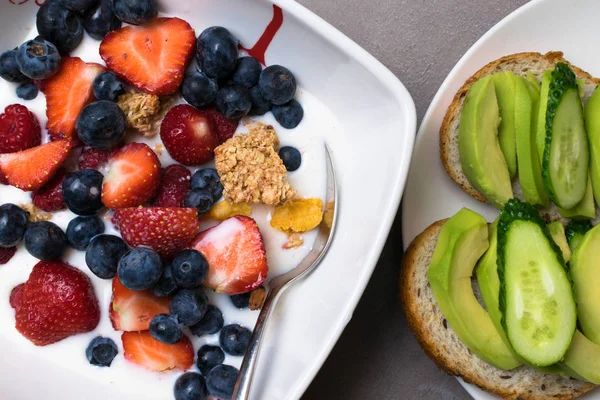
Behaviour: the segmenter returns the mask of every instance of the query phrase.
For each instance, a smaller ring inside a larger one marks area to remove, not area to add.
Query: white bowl
[[[322,364],[349,320],[375,266],[397,210],[408,170],[416,127],[416,115],[413,101],[401,82],[385,67],[352,41],[309,11],[291,0],[281,0],[272,2],[283,9],[284,22],[265,55],[267,64],[281,64],[290,68],[296,76],[303,93],[309,93],[320,101],[329,118],[321,124],[313,120],[311,130],[332,148],[340,193],[339,223],[335,240],[324,261],[317,271],[285,293],[268,328],[252,395],[253,399],[294,399],[300,397]],[[14,338],[14,318],[6,297],[0,301],[0,352],[4,358],[0,370],[0,390],[4,399],[83,399],[163,400],[172,397],[172,378],[166,379],[155,373],[156,385],[147,386],[137,381],[138,371],[128,380],[127,368],[117,380],[109,373],[89,366],[81,359],[69,366],[56,347],[36,348]],[[160,11],[186,19],[198,33],[208,26],[221,25],[229,28],[245,47],[252,47],[273,16],[273,4],[267,1],[229,0],[164,1]],[[35,14],[38,7],[35,0],[9,0],[0,3],[0,50],[18,46],[25,38],[35,36]],[[14,85],[0,81],[0,92],[9,93],[0,100],[0,109],[14,101]],[[44,124],[44,100],[42,95],[29,104]],[[79,352],[82,359],[84,348],[67,350]],[[34,261],[23,272],[25,278]],[[287,136],[303,134],[301,129]],[[83,50],[77,48],[75,55],[84,54]],[[12,198],[2,198],[2,202],[10,202]],[[85,61],[99,61],[97,56]]]

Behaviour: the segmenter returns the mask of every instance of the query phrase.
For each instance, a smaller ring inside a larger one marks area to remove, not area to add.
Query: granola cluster
[[[173,99],[170,97],[160,98],[156,95],[144,93],[128,92],[118,97],[117,105],[121,108],[125,115],[129,127],[138,130],[144,137],[153,137],[158,131],[157,126],[160,119],[172,105]]]
[[[44,211],[38,208],[32,203],[25,204],[18,204],[22,209],[27,212],[28,216],[28,221],[31,222],[49,221],[52,217],[51,213],[44,212]]]
[[[236,135],[215,149],[215,162],[217,170],[224,188],[223,197],[231,203],[261,203],[269,205],[277,205],[282,204],[294,197],[296,193],[286,181],[287,171],[275,149],[279,146],[279,141],[273,126],[255,123],[248,126],[249,133]]]

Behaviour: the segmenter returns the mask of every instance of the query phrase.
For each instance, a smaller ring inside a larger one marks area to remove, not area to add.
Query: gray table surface
[[[401,218],[399,211],[377,266],[351,321],[319,373],[303,397],[304,400],[321,399],[445,399],[469,399],[468,395],[454,378],[442,372],[426,357],[408,328],[397,298],[397,275],[402,255]],[[411,93],[416,105],[419,124],[439,87],[453,66],[478,38],[497,22],[526,2],[526,0],[297,0],[336,27],[371,53],[397,75]]]

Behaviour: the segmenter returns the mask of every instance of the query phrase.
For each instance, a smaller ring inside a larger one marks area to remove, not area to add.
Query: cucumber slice
[[[572,253],[574,253],[586,233],[593,227],[591,221],[587,220],[571,220],[567,225],[565,232],[566,238]]]
[[[588,173],[588,179],[586,187],[586,191],[584,197],[576,206],[571,209],[567,210],[557,207],[559,212],[562,217],[576,219],[591,219],[595,217],[595,206],[592,185],[591,175]]]
[[[541,160],[543,160],[545,146],[546,140],[546,130],[545,125],[546,117],[546,113],[550,83],[552,79],[552,70],[545,70],[542,76],[542,79],[540,93],[540,101],[538,111],[538,120],[539,122],[536,129],[536,140],[539,158]]]
[[[553,241],[546,225],[533,206],[512,198],[501,212],[498,228],[498,271],[500,282],[500,309],[502,313],[502,323],[507,337],[515,353],[528,364],[539,367],[551,366],[561,360],[568,349],[576,328],[576,309],[572,290],[560,248]]]
[[[587,137],[584,126],[583,111],[575,76],[572,70],[564,63],[557,63],[552,75],[549,91],[546,118],[546,142],[542,167],[545,186],[551,198],[556,205],[564,209],[570,209],[576,206],[583,198],[586,191],[589,162],[589,155]]]

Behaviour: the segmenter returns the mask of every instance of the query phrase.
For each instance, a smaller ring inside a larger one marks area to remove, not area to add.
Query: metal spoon
[[[281,293],[294,282],[305,276],[317,267],[327,251],[333,238],[337,219],[338,202],[335,176],[331,154],[329,147],[325,144],[327,164],[327,187],[325,216],[318,228],[317,237],[310,252],[295,268],[286,273],[273,278],[270,283],[270,288],[261,311],[259,315],[239,372],[231,400],[248,400],[252,379],[255,371],[259,353],[261,341],[267,322]]]

